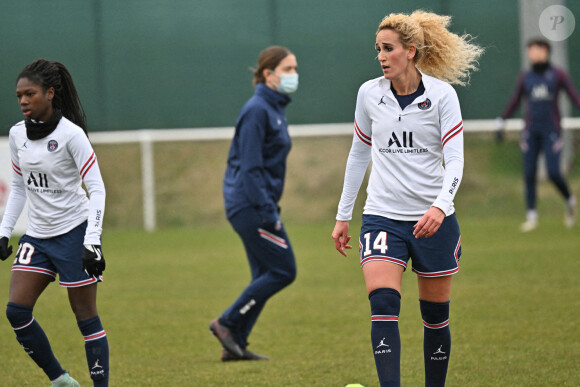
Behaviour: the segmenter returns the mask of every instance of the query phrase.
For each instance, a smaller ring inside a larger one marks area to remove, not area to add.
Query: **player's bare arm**
[[[331,236],[335,243],[335,247],[337,251],[341,254],[346,257],[347,256],[346,249],[352,249],[352,246],[348,244],[351,238],[348,234],[349,230],[349,221],[337,221],[334,229]]]
[[[442,210],[437,207],[431,207],[425,214],[414,226],[414,230],[413,235],[417,238],[423,237],[427,238],[435,234],[439,229],[442,223],[445,218],[445,214]]]

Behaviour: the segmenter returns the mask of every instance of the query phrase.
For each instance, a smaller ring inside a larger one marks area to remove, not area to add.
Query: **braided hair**
[[[26,78],[39,85],[46,91],[52,87],[56,91],[52,103],[53,109],[57,109],[61,111],[62,115],[80,127],[87,133],[86,115],[84,111],[71,75],[66,67],[60,62],[43,59],[39,59],[32,62],[26,66],[17,77],[17,82],[22,78]]]

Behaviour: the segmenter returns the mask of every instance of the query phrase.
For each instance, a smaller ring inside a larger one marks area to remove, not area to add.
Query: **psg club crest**
[[[431,106],[431,101],[427,98],[425,101],[418,103],[418,106],[420,110],[428,110]]]
[[[58,144],[56,140],[51,140],[48,142],[47,149],[49,152],[53,152],[57,150],[58,146]]]

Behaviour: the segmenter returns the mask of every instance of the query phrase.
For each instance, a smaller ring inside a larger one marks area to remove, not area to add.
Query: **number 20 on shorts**
[[[387,240],[387,231],[380,231],[377,235],[374,240],[372,249],[370,248],[371,242],[371,233],[364,233],[363,237],[365,241],[365,247],[363,252],[363,256],[367,256],[372,254],[373,250],[380,250],[381,254],[386,254],[388,249]]]
[[[22,265],[26,265],[30,263],[32,258],[32,256],[35,250],[34,246],[28,243],[24,243],[19,245],[19,248],[15,256],[14,264],[18,263]]]

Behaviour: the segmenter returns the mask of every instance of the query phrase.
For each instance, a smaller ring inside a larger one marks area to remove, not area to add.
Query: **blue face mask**
[[[276,89],[281,93],[285,94],[289,94],[295,92],[298,88],[299,81],[299,77],[297,73],[293,73],[291,74],[282,74],[279,76],[280,80],[280,84],[275,84]]]

